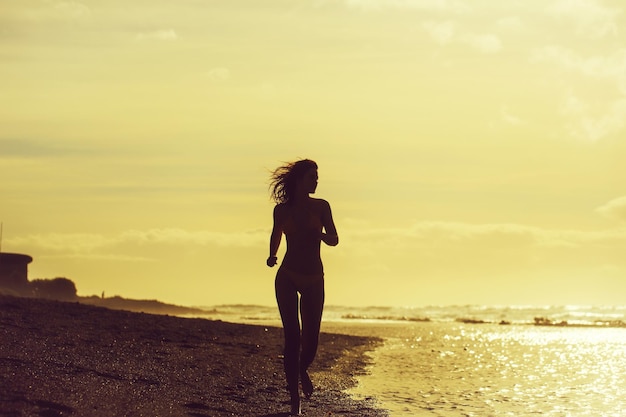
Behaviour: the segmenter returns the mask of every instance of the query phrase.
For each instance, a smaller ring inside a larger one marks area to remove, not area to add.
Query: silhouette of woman
[[[284,369],[291,400],[291,415],[300,415],[299,379],[301,381],[303,394],[308,398],[313,394],[313,386],[307,371],[316,356],[324,301],[324,273],[320,253],[321,242],[331,246],[338,245],[338,238],[329,203],[325,200],[309,197],[316,191],[318,179],[317,164],[311,160],[305,159],[281,166],[272,172],[270,187],[271,195],[276,204],[273,213],[273,226],[269,247],[269,256],[266,263],[270,268],[277,264],[277,252],[284,232],[287,246],[285,256],[276,274],[275,285],[276,296],[284,330]],[[302,332],[300,328],[300,318],[302,322]]]

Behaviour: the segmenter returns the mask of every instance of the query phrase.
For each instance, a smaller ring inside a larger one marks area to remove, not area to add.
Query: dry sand
[[[253,416],[258,417],[285,416],[289,408],[282,367],[282,329],[277,328],[111,310],[82,304],[0,296],[0,416]],[[354,377],[363,371],[366,361],[364,354],[378,343],[375,339],[322,333],[319,355],[310,372],[317,389],[312,399],[303,402],[303,416],[387,416],[386,412],[375,409],[374,401],[355,401],[343,392],[355,383]]]

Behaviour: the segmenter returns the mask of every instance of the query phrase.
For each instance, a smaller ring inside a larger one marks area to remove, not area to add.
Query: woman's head
[[[271,175],[270,190],[272,199],[278,203],[286,203],[293,199],[300,189],[308,193],[314,193],[317,185],[317,172],[318,166],[314,161],[307,159],[303,159],[283,165],[274,170]]]

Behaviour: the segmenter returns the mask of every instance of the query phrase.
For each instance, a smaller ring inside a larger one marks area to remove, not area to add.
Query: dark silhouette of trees
[[[30,284],[33,296],[39,298],[49,299],[63,301],[75,301],[77,298],[77,290],[74,282],[69,279],[61,277],[59,277],[52,279],[36,279],[31,281]]]

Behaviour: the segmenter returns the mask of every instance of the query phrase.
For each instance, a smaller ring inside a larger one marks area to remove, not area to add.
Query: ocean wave
[[[575,321],[575,322],[564,320],[554,320],[544,317],[535,317],[533,324],[537,326],[546,326],[569,327],[590,327],[613,328],[626,328],[626,322],[619,320],[605,320],[583,321]]]
[[[391,316],[387,315],[381,316],[372,316],[365,314],[357,314],[349,313],[341,316],[342,319],[347,320],[368,320],[385,321],[424,322],[429,322],[432,320],[427,317],[419,317],[397,316]]]
[[[324,321],[380,323],[384,322],[419,323],[457,323],[469,325],[521,325],[567,327],[620,328],[626,328],[626,306],[607,307],[603,306],[490,306],[473,305],[453,306],[398,307],[371,306],[358,307],[329,305],[324,308]],[[211,312],[210,316],[223,320],[256,322],[263,321],[279,321],[280,317],[276,306],[270,306],[239,304],[224,304],[202,308]]]
[[[626,328],[626,322],[622,320],[597,320],[589,321],[573,320],[569,321],[565,320],[551,319],[544,317],[536,317],[531,321],[524,321],[514,322],[505,319],[495,320],[484,319],[468,317],[457,317],[453,319],[435,319],[428,317],[418,317],[385,315],[373,315],[348,313],[341,315],[341,320],[395,322],[448,322],[452,321],[464,324],[474,324],[478,325],[485,324],[510,325],[528,325],[552,327],[578,327],[601,328]]]

